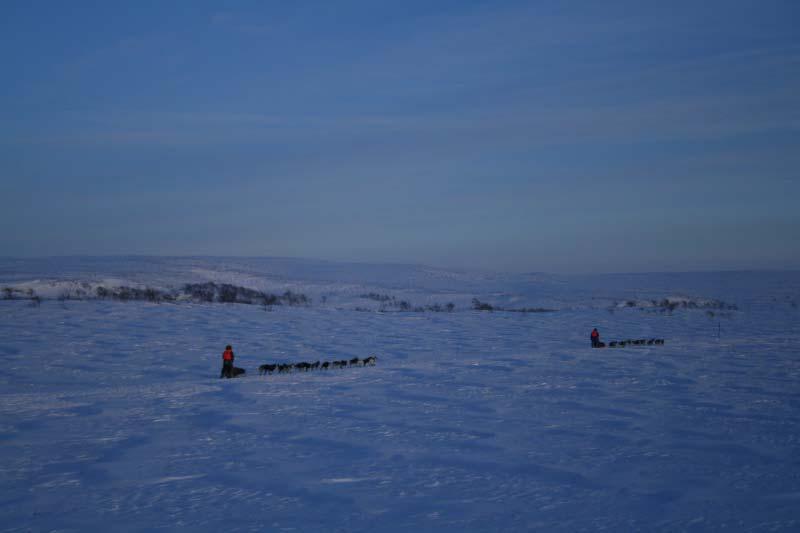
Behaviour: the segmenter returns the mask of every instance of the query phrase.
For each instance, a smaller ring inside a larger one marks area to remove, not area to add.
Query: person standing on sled
[[[231,345],[227,345],[222,355],[223,362],[222,371],[221,369],[220,379],[223,377],[229,378],[233,378],[234,358],[234,354]]]
[[[594,328],[591,333],[590,336],[591,341],[591,345],[593,348],[597,348],[599,346],[600,338],[597,328]]]

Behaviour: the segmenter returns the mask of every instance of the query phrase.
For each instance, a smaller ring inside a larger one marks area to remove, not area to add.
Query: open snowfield
[[[800,517],[800,273],[688,274],[580,277],[474,275],[405,266],[352,266],[299,261],[141,260],[82,260],[16,261],[0,259],[0,287],[32,288],[46,297],[38,306],[25,299],[0,300],[0,531],[575,531],[799,531]],[[306,307],[181,302],[162,303],[56,299],[65,286],[108,283],[166,286],[205,279],[263,289],[309,293],[314,302]],[[258,376],[261,363],[348,359],[377,354],[377,366]],[[455,302],[454,312],[380,312],[359,294],[377,290],[419,304]],[[591,350],[587,335],[596,326],[605,340],[664,338],[666,345]],[[665,298],[724,302],[738,309],[657,309],[646,302]],[[220,354],[231,343],[246,378],[219,380]],[[471,298],[506,307],[547,307],[549,313],[482,312],[469,309]]]

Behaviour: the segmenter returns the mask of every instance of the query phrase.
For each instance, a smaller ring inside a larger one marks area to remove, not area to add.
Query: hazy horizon
[[[185,260],[198,259],[221,260],[272,260],[294,262],[327,263],[337,265],[392,266],[403,266],[478,273],[482,272],[489,273],[517,275],[538,274],[561,276],[624,275],[672,274],[714,274],[737,273],[791,273],[800,272],[800,268],[776,268],[693,270],[653,271],[614,271],[594,272],[586,271],[562,272],[538,270],[504,270],[474,267],[467,265],[440,265],[409,261],[352,261],[314,257],[251,255],[211,255],[197,254],[175,255],[133,254],[108,254],[102,255],[80,254],[65,254],[63,255],[17,256],[0,255],[0,260],[21,261],[37,261],[74,259],[72,260],[105,259],[118,260],[128,258],[146,260]]]

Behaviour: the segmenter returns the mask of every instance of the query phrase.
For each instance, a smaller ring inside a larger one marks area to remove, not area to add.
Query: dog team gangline
[[[295,372],[307,372],[311,370],[318,370],[339,369],[348,367],[367,366],[372,366],[376,365],[378,357],[373,354],[363,359],[357,357],[350,359],[346,359],[331,361],[316,361],[312,363],[307,362],[291,363],[283,363],[263,364],[258,367],[259,371],[259,375],[270,375],[274,372],[281,374]],[[219,378],[227,378],[238,377],[246,374],[246,370],[242,368],[237,367],[233,364],[235,357],[232,349],[229,345],[223,353],[223,367]]]

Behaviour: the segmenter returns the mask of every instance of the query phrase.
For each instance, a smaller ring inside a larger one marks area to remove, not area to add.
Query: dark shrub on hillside
[[[183,292],[193,300],[201,302],[210,302],[252,304],[257,304],[268,306],[286,304],[291,306],[298,305],[308,305],[312,302],[306,295],[287,291],[280,296],[230,284],[218,284],[211,282],[200,284],[184,284]]]
[[[728,304],[722,301],[718,300],[702,301],[699,303],[693,300],[687,300],[671,301],[665,298],[660,301],[652,300],[651,302],[654,306],[670,312],[680,308],[681,309],[703,309],[726,310],[738,310],[738,307],[734,304]]]
[[[194,300],[202,302],[213,302],[216,294],[216,285],[211,282],[201,284],[188,284],[184,285],[183,292]]]
[[[281,296],[281,300],[289,305],[306,305],[310,304],[310,299],[306,295],[297,293],[288,290]]]
[[[238,292],[237,287],[232,285],[224,284],[219,287],[218,294],[218,301],[222,303],[233,303],[237,302],[238,298]]]
[[[455,305],[451,302],[445,305],[444,306],[438,303],[421,306],[416,306],[405,300],[397,300],[394,296],[389,300],[378,300],[375,298],[369,298],[382,302],[382,303],[379,309],[380,312],[388,312],[393,309],[400,312],[416,312],[420,313],[429,312],[451,312],[455,309]]]
[[[162,293],[155,289],[147,287],[144,291],[144,295],[146,300],[152,302],[160,302],[162,299]]]
[[[496,309],[492,305],[482,302],[476,298],[473,298],[472,303],[472,307],[474,310],[485,311],[493,311]]]
[[[472,307],[474,310],[485,311],[501,311],[521,313],[546,313],[555,312],[558,310],[545,308],[516,308],[506,309],[497,306],[493,306],[488,303],[482,302],[476,298],[473,298],[472,303]]]
[[[110,289],[101,286],[95,289],[96,297],[102,299],[111,299],[123,301],[146,301],[158,303],[164,300],[174,300],[173,296],[169,294],[150,287],[143,289],[123,286]],[[79,294],[79,300],[83,298],[84,294]]]
[[[387,302],[395,298],[386,294],[381,294],[370,292],[371,293],[359,295],[362,298],[369,299],[380,302]]]

